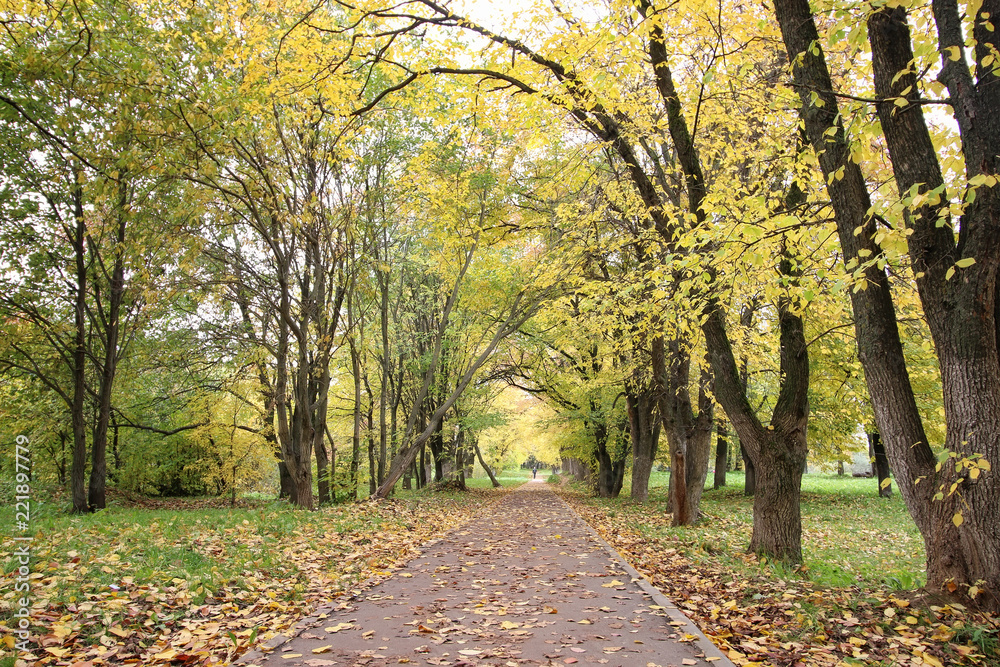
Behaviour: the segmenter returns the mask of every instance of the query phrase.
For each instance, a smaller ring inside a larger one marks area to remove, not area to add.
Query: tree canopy
[[[75,512],[104,508],[107,484],[147,493],[227,493],[267,486],[302,507],[451,479],[461,486],[477,460],[490,469],[515,465],[514,454],[573,462],[601,495],[646,499],[649,473],[658,461],[671,466],[673,523],[696,523],[717,421],[730,422],[757,482],[751,550],[784,561],[802,560],[798,489],[806,461],[841,462],[863,446],[860,433],[878,433],[902,495],[927,547],[929,585],[996,608],[1000,587],[999,488],[994,471],[1000,464],[1000,221],[998,193],[1000,94],[993,0],[843,3],[776,0],[771,7],[730,0],[527,2],[486,15],[473,3],[281,0],[230,4],[20,0],[0,9],[0,216],[0,367],[5,431],[29,429],[44,452],[37,474],[69,488]]]

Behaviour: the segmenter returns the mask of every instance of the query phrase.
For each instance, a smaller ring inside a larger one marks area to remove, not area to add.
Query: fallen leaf
[[[324,628],[324,631],[328,633],[336,633],[345,630],[354,628],[354,625],[350,623],[338,623],[337,625]]]

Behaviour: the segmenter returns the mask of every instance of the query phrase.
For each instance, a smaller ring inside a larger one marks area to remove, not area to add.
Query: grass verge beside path
[[[33,664],[171,664],[198,665],[224,664],[270,636],[282,632],[316,607],[372,577],[385,576],[417,554],[420,545],[460,525],[507,490],[473,490],[467,493],[416,493],[382,503],[361,502],[327,507],[313,513],[293,509],[282,503],[242,501],[238,508],[226,508],[225,503],[172,501],[160,509],[117,504],[93,515],[68,515],[42,505],[33,520],[31,576],[32,641],[39,640]],[[0,555],[3,571],[0,666],[13,665],[12,613],[21,594],[14,591],[17,563],[7,543]],[[0,523],[11,525],[13,513],[1,510]]]
[[[741,486],[706,492],[703,502],[704,519],[695,527],[671,528],[665,487],[653,487],[647,504],[634,504],[626,497],[614,500],[597,499],[572,484],[557,489],[573,507],[663,593],[675,601],[737,665],[786,667],[804,665],[838,667],[859,666],[942,667],[956,665],[1000,665],[999,619],[972,613],[959,605],[922,597],[907,589],[923,585],[923,544],[898,498],[887,502],[874,496],[872,480],[866,485],[816,475],[804,480],[803,511],[805,566],[799,570],[761,561],[745,552],[752,528],[752,499],[743,498]]]

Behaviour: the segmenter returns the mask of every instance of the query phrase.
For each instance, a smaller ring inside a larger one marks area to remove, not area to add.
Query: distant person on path
[[[533,473],[533,479],[536,478],[537,472],[537,466],[535,466],[532,471]]]

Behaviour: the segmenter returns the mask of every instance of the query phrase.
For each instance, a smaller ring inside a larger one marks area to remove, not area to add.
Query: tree
[[[876,109],[899,195],[890,224],[905,232],[906,250],[942,371],[947,458],[939,463],[926,433],[907,370],[886,265],[891,258],[886,249],[891,240],[879,226],[867,184],[848,135],[811,8],[802,0],[777,0],[775,9],[801,101],[800,115],[826,180],[845,261],[858,281],[851,293],[858,347],[880,433],[906,504],[926,542],[928,587],[965,594],[992,609],[1000,608],[1000,532],[997,528],[1000,487],[988,481],[1000,460],[1000,364],[997,345],[997,266],[1000,261],[997,173],[1000,150],[1000,93],[995,66],[997,38],[989,18],[999,9],[993,1],[971,8],[966,31],[958,3],[936,0],[931,2],[937,45],[916,55],[904,7],[875,7],[865,17],[871,52]],[[934,53],[939,53],[938,77],[946,89],[960,140],[965,172],[948,184],[923,112],[922,90],[932,93],[937,85],[917,74],[935,68]],[[974,79],[969,60],[976,64]]]
[[[24,20],[10,21],[3,46],[4,76],[0,105],[10,152],[5,177],[9,196],[4,199],[12,224],[1,241],[26,261],[5,253],[3,310],[31,326],[45,345],[31,349],[15,341],[9,367],[35,376],[65,401],[72,421],[73,451],[71,482],[74,511],[95,510],[105,507],[106,453],[118,367],[146,312],[157,304],[165,280],[150,269],[183,261],[187,249],[179,244],[191,212],[163,165],[177,157],[177,146],[166,130],[162,92],[136,83],[176,74],[147,55],[172,46],[169,36],[152,29],[138,9],[99,2],[84,6],[62,5],[40,13],[25,7]],[[69,367],[68,379],[52,374],[51,358]],[[88,424],[91,431],[89,488],[85,489]]]

